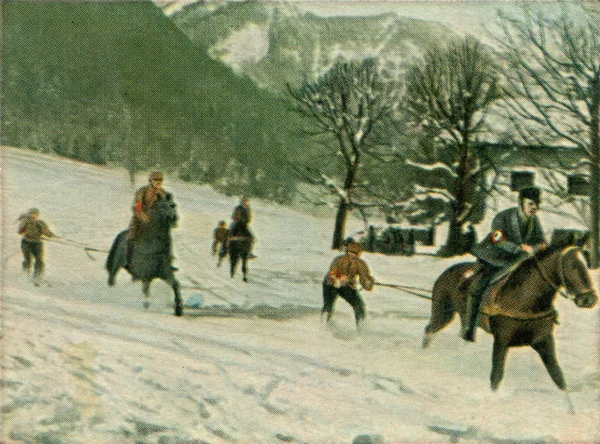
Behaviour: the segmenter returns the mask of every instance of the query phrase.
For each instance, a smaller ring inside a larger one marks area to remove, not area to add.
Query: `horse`
[[[247,274],[248,271],[247,266],[248,259],[252,245],[253,237],[245,236],[233,236],[229,238],[228,250],[230,261],[230,274],[232,279],[234,277],[237,267],[238,262],[241,258],[241,267],[243,275],[243,281],[248,283]]]
[[[149,308],[149,290],[151,282],[156,278],[161,279],[172,287],[175,298],[175,316],[183,316],[183,308],[179,283],[174,274],[174,270],[172,266],[172,248],[171,229],[177,226],[178,216],[175,202],[167,197],[156,202],[148,212],[149,222],[144,226],[136,242],[128,264],[127,250],[130,228],[120,232],[114,240],[106,262],[106,268],[109,274],[108,281],[109,286],[114,286],[116,276],[120,268],[124,268],[131,274],[134,281],[141,280],[143,285],[143,291],[145,298],[144,307]]]
[[[485,302],[482,306],[479,326],[494,336],[490,381],[492,390],[496,391],[503,377],[507,354],[510,347],[531,346],[539,355],[550,376],[559,389],[566,393],[567,386],[556,356],[553,328],[556,322],[556,313],[553,304],[557,292],[572,300],[579,308],[592,308],[598,303],[598,296],[588,271],[587,263],[581,248],[574,246],[555,246],[540,252],[524,260],[505,281],[495,294],[491,308]],[[463,327],[466,323],[468,285],[472,284],[473,279],[467,276],[474,274],[476,263],[461,263],[452,266],[442,273],[434,285],[432,296],[432,314],[423,339],[423,348],[429,347],[433,334],[446,327],[458,312]]]

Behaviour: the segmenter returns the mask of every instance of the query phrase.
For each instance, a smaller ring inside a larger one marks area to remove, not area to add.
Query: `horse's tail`
[[[122,264],[125,259],[125,243],[129,234],[129,229],[126,229],[118,234],[114,240],[109,252],[106,262],[105,266],[107,271],[111,272],[115,271],[115,268],[120,268],[120,264]]]

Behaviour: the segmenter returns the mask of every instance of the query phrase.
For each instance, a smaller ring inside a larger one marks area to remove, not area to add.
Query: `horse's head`
[[[592,308],[597,304],[598,300],[597,292],[592,279],[589,273],[586,259],[581,248],[571,246],[563,249],[560,253],[559,271],[561,280],[561,285],[564,286],[571,298],[579,308]]]
[[[177,209],[177,205],[169,192],[166,197],[156,201],[150,210],[149,213],[150,220],[158,226],[165,228],[175,228],[179,219]]]

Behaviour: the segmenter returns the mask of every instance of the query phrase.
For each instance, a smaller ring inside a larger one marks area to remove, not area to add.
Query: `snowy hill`
[[[2,283],[3,340],[2,345],[2,443],[146,443],[206,442],[275,443],[279,442],[350,443],[359,435],[381,436],[384,442],[474,442],[479,441],[598,442],[598,427],[597,310],[583,310],[563,299],[556,301],[562,322],[556,329],[558,354],[577,413],[569,416],[563,396],[553,384],[536,354],[530,349],[511,349],[503,383],[498,394],[489,390],[492,338],[480,331],[477,343],[465,345],[458,335],[458,322],[438,334],[429,350],[419,348],[429,313],[429,301],[379,286],[373,293],[364,292],[368,313],[364,332],[356,333],[349,305],[339,300],[331,328],[320,322],[321,280],[335,253],[328,249],[334,220],[259,201],[252,201],[257,260],[250,262],[249,283],[229,277],[226,265],[218,269],[210,250],[212,231],[220,219],[228,220],[237,198],[220,195],[208,188],[168,179],[164,186],[175,194],[181,217],[179,228],[174,231],[175,251],[185,298],[200,294],[216,316],[207,316],[205,311],[187,309],[183,318],[173,317],[171,290],[161,282],[153,283],[150,310],[144,310],[141,288],[122,271],[114,288],[106,286],[105,254],[93,251],[93,260],[80,248],[47,241],[47,284],[35,288],[21,272],[21,256],[15,219],[30,207],[39,207],[43,218],[59,236],[99,249],[108,249],[114,236],[129,223],[132,194],[126,172],[4,147],[2,154],[3,252]],[[422,254],[409,258],[368,254],[364,255],[378,281],[429,288],[446,267],[469,257],[445,260]]]

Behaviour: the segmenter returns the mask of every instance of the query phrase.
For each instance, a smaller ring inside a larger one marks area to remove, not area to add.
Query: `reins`
[[[562,290],[562,288],[566,288],[566,284],[564,268],[564,256],[574,249],[578,248],[575,246],[570,246],[562,251],[559,259],[560,263],[559,270],[560,284],[558,287],[548,276],[541,265],[539,260],[536,255],[532,255],[537,269],[545,282],[549,284],[557,293],[569,300],[575,300],[571,298],[568,293]],[[503,310],[502,315],[519,321],[529,321],[543,319],[549,317],[556,317],[557,311],[553,308],[544,312],[525,316],[520,314],[510,313]],[[482,313],[492,316],[492,313],[487,313],[482,310]],[[574,296],[587,293],[588,291],[580,293]]]
[[[562,251],[559,260],[560,265],[559,268],[560,286],[557,286],[547,275],[541,266],[539,259],[535,255],[533,256],[537,269],[544,280],[558,293],[565,298],[571,300],[575,299],[569,296],[568,292],[560,290],[563,288],[566,289],[566,284],[564,268],[564,256],[573,250],[578,248],[575,246],[570,246]],[[576,294],[576,296],[587,293],[588,291]]]

